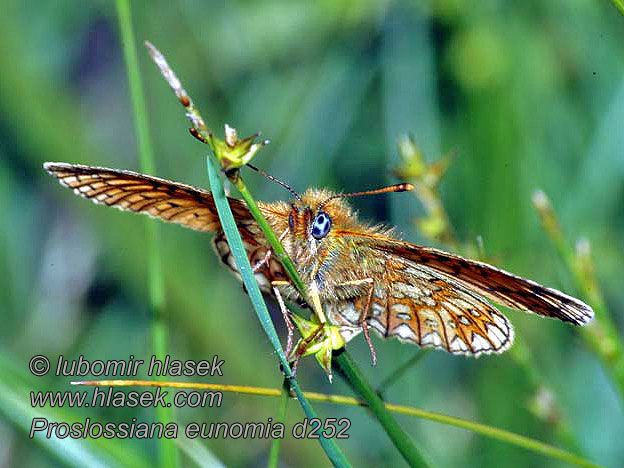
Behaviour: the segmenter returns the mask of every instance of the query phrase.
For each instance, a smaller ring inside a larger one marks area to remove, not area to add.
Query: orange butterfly
[[[475,356],[506,351],[513,342],[513,326],[488,300],[513,308],[583,326],[593,318],[593,311],[588,305],[570,296],[478,261],[471,260],[436,249],[393,239],[391,229],[363,224],[345,202],[347,196],[406,190],[404,184],[384,189],[354,194],[335,194],[324,190],[310,189],[292,202],[259,203],[259,207],[291,258],[304,282],[315,286],[328,322],[337,327],[345,344],[363,331],[375,357],[368,333],[369,326],[384,337],[393,336],[420,346],[444,349],[452,353]],[[44,168],[65,186],[84,198],[123,210],[146,214],[199,231],[215,233],[214,246],[223,263],[240,277],[221,226],[212,194],[199,188],[129,171],[62,163],[45,163]],[[256,278],[262,290],[277,297],[282,305],[281,294],[291,300],[301,300],[278,260],[270,256],[270,246],[243,201],[231,198],[229,202]]]

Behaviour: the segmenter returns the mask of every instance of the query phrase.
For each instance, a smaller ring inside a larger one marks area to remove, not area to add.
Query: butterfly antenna
[[[325,200],[318,208],[319,210],[323,207],[329,202],[334,199],[339,198],[355,197],[367,195],[374,195],[386,193],[399,192],[411,191],[415,188],[412,184],[406,183],[397,184],[377,189],[366,191],[354,192],[334,195]]]
[[[300,195],[286,183],[280,180],[260,169],[259,168],[248,163],[247,166],[248,167],[259,173],[263,176],[272,181],[278,184],[287,190],[298,200],[302,203],[304,203]]]

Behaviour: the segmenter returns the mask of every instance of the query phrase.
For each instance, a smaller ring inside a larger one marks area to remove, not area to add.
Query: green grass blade
[[[49,385],[42,384],[40,378],[24,372],[23,367],[15,363],[15,357],[0,350],[0,419],[9,423],[28,438],[34,418],[44,418],[51,422],[84,423],[87,416],[73,409],[62,407],[32,407],[30,399],[30,391],[49,391]],[[152,465],[129,445],[118,439],[93,438],[75,439],[68,437],[61,439],[53,435],[49,438],[42,432],[36,432],[32,441],[65,466],[85,466],[142,468]]]
[[[69,466],[84,466],[101,467],[120,466],[140,468],[150,466],[150,464],[142,461],[134,452],[123,449],[117,444],[117,457],[113,457],[110,452],[105,451],[95,443],[98,439],[73,439],[69,437],[61,439],[53,436],[47,439],[43,433],[36,433],[33,440],[62,463]],[[0,414],[23,432],[29,434],[33,418],[45,418],[49,421],[79,422],[79,418],[66,416],[68,415],[59,416],[40,408],[35,409],[30,406],[29,402],[24,402],[20,395],[0,382]]]
[[[620,14],[624,15],[624,0],[611,0],[612,3],[615,7],[620,13]]]
[[[402,428],[386,408],[384,403],[366,380],[363,375],[350,356],[346,352],[342,352],[334,357],[334,364],[338,369],[346,378],[348,382],[357,393],[362,396],[367,403],[370,410],[380,423],[394,444],[401,453],[405,460],[413,467],[427,467],[428,465],[415,446],[409,436]]]
[[[117,0],[116,5],[125,62],[127,71],[142,172],[153,174],[155,167],[143,90],[138,61],[132,24],[130,4],[127,0]],[[159,245],[158,226],[150,220],[146,220],[148,269],[148,283],[151,319],[150,330],[153,353],[160,359],[164,359],[168,352],[168,331],[165,319],[165,306],[164,283]],[[166,467],[175,467],[179,466],[178,452],[174,440],[163,439],[158,440],[160,466]],[[175,421],[173,406],[167,407],[158,406],[155,410],[157,419],[164,423]]]
[[[311,419],[317,417],[314,411],[305,397],[298,384],[292,376],[291,370],[263,298],[256,281],[226,196],[221,182],[218,177],[218,172],[209,155],[206,160],[211,190],[215,201],[220,221],[237,266],[255,311],[263,328],[276,352],[291,387],[295,393],[307,417]],[[319,440],[322,447],[331,461],[336,466],[345,467],[350,466],[348,461],[335,442],[331,439],[326,439],[321,435]]]
[[[383,380],[377,387],[376,392],[380,395],[388,388],[399,380],[407,371],[411,370],[425,357],[430,353],[430,349],[420,349],[413,357],[393,370],[390,375]]]
[[[588,326],[581,328],[580,332],[588,344],[600,359],[605,369],[609,371],[622,401],[624,401],[624,343],[612,313],[608,307],[593,271],[589,242],[580,242],[580,252],[577,245],[577,252],[573,249],[558,220],[557,215],[547,195],[539,189],[533,195],[532,201],[541,221],[544,230],[550,239],[569,272],[582,298],[593,308],[595,315],[593,322]]]
[[[284,385],[282,385],[280,399],[280,403],[277,420],[275,421],[285,424],[289,397],[289,390],[287,387],[287,381],[284,381]],[[279,462],[279,457],[282,439],[280,438],[275,438],[272,443],[271,449],[269,455],[268,468],[278,468]]]

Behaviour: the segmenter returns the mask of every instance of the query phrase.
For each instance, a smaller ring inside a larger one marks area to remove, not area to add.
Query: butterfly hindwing
[[[444,349],[452,353],[476,356],[483,354],[504,352],[513,343],[513,328],[507,318],[499,312],[483,298],[440,274],[414,263],[396,257],[390,261],[383,280],[373,283],[372,299],[367,315],[367,323],[382,337],[395,336],[401,340],[422,346]],[[344,340],[348,341],[360,332],[359,319],[361,313],[366,309],[367,297],[361,297],[327,305],[325,310],[330,322],[340,327]]]

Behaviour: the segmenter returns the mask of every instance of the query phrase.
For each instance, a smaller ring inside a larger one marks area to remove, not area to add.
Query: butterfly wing
[[[367,322],[382,337],[395,336],[401,340],[422,346],[444,349],[454,354],[476,355],[504,352],[513,343],[513,329],[508,319],[481,297],[450,279],[412,262],[389,258],[384,276],[373,283],[373,292]],[[348,341],[362,331],[359,322],[360,313],[365,309],[368,297],[365,295],[354,299],[326,305],[325,311],[330,322],[338,326],[344,339]]]
[[[74,164],[47,162],[43,167],[63,185],[71,189],[78,195],[94,202],[126,211],[145,214],[198,231],[216,233],[214,244],[218,254],[224,264],[234,272],[238,274],[232,255],[223,233],[212,194],[200,188],[130,171]],[[238,199],[228,198],[229,202],[251,264],[254,265],[263,259],[268,249],[268,244],[244,202]],[[270,282],[277,279],[284,280],[286,276],[278,260],[271,259],[257,271],[256,276],[263,290],[271,293]]]
[[[525,311],[579,325],[584,325],[592,319],[594,314],[592,308],[581,301],[554,289],[548,288],[530,280],[522,278],[482,262],[471,260],[436,249],[424,247],[404,242],[387,240],[369,243],[371,247],[381,254],[389,255],[411,261],[423,268],[452,280],[464,288],[504,306]]]
[[[78,195],[97,203],[128,211],[145,214],[165,221],[179,224],[198,231],[215,232],[220,231],[220,224],[212,194],[199,188],[129,171],[63,163],[45,163],[44,168],[63,185],[72,189]],[[237,219],[252,219],[245,205],[238,200],[230,200]]]

